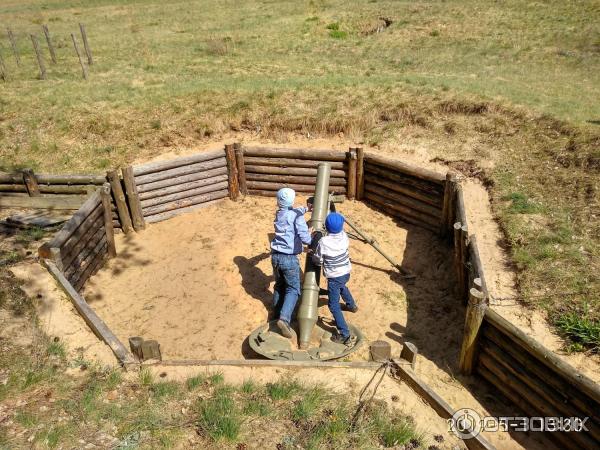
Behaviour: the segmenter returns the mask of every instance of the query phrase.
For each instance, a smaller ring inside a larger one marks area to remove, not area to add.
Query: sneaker
[[[354,305],[354,307],[350,307],[346,306],[347,311],[351,312],[352,313],[356,313],[358,310],[359,309],[357,305]]]
[[[339,334],[335,334],[331,339],[332,342],[345,345],[349,347],[353,345],[356,341],[357,340],[356,336],[350,335],[346,337],[343,336]]]
[[[277,322],[277,326],[278,326],[283,336],[287,338],[292,338],[292,331],[290,325],[285,321],[281,319],[280,318]]]

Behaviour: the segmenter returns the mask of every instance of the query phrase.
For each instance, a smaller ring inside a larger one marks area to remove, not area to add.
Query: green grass
[[[238,438],[242,424],[239,410],[236,406],[235,401],[232,395],[233,390],[225,389],[218,389],[211,398],[200,400],[197,406],[198,412],[198,425],[200,429],[205,434],[215,441],[223,440],[234,441]]]
[[[287,400],[289,399],[300,390],[301,386],[297,381],[293,379],[282,378],[276,382],[266,384],[267,393],[271,399],[276,401],[281,400]]]
[[[188,390],[188,391],[192,391],[198,388],[204,384],[207,378],[203,375],[197,375],[192,377],[191,377],[186,380],[186,386]]]

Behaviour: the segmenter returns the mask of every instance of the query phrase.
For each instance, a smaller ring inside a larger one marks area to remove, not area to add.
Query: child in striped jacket
[[[344,301],[348,310],[352,312],[357,312],[358,308],[355,301],[346,285],[350,278],[351,266],[349,255],[349,239],[343,228],[345,220],[340,213],[331,213],[326,217],[325,226],[328,234],[321,238],[312,256],[314,263],[323,266],[324,274],[328,281],[328,306],[335,320],[338,333],[332,337],[332,341],[351,346],[357,337],[351,335],[340,306],[340,296]]]

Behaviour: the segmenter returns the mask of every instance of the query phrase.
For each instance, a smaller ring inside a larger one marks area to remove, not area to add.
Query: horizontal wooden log
[[[83,297],[79,294],[58,269],[53,262],[46,260],[43,262],[51,274],[57,281],[64,292],[66,293],[74,307],[83,318],[93,332],[103,341],[109,346],[121,364],[126,366],[135,364],[136,360],[133,356],[106,325],[89,306]]]
[[[283,183],[266,182],[258,181],[253,181],[247,180],[247,186],[249,190],[271,190],[276,191],[284,187],[288,187],[298,192],[303,192],[314,193],[315,185],[305,184]],[[346,186],[329,186],[329,192],[334,192],[338,194],[346,194]]]
[[[201,367],[210,366],[258,367],[285,368],[303,369],[304,368],[313,369],[317,368],[322,369],[364,369],[373,370],[381,367],[381,363],[370,361],[340,361],[300,360],[296,361],[292,360],[245,359],[237,360],[209,360],[188,359],[184,360],[167,360],[148,362],[143,362],[141,366],[155,366],[166,367],[189,366],[197,366]]]
[[[482,340],[481,342],[479,358],[483,358],[483,365],[486,366],[492,364],[511,374],[558,411],[561,417],[578,417],[582,418],[590,415],[578,409],[568,399],[546,384],[544,379],[538,377],[533,374],[524,366],[502,349],[492,342],[488,340]],[[593,438],[600,442],[600,429],[596,426],[588,427]],[[485,360],[489,360],[487,364]]]
[[[434,219],[441,221],[441,209],[437,208],[408,196],[406,196],[388,189],[382,187],[370,182],[369,181],[368,177],[365,177],[365,191],[375,194],[387,199],[392,202],[403,206],[430,216]]]
[[[290,175],[286,175],[247,173],[246,178],[247,181],[260,181],[281,183],[300,184],[315,185],[317,178],[315,177],[310,177]],[[331,177],[329,181],[329,186],[346,186],[347,183],[345,178]]]
[[[173,186],[204,180],[223,175],[227,175],[227,168],[225,164],[220,167],[196,172],[186,175],[176,175],[159,181],[147,183],[138,186],[138,191],[141,199],[143,198],[143,194],[147,192],[167,188]]]
[[[308,159],[275,158],[263,157],[257,157],[245,156],[244,159],[245,163],[254,166],[264,166],[284,168],[312,168],[316,169],[323,161]],[[329,162],[332,170],[344,170],[346,166],[345,162],[337,162]]]
[[[152,216],[157,214],[182,208],[206,202],[223,198],[229,196],[228,191],[226,188],[225,190],[217,191],[192,197],[190,197],[172,202],[150,207],[143,210],[145,216]]]
[[[364,178],[369,178],[369,182],[376,184],[380,186],[411,197],[429,204],[433,206],[441,208],[443,200],[443,193],[438,190],[436,185],[407,177],[397,174],[388,169],[379,168],[372,165],[366,165]]]
[[[90,184],[86,185],[57,185],[38,184],[40,193],[61,194],[82,195],[91,194],[94,190],[99,188],[99,186]]]
[[[141,201],[142,208],[144,209],[158,205],[164,204],[199,195],[221,190],[228,187],[228,183],[226,180],[217,183],[178,192],[168,195],[151,198]]]
[[[317,167],[283,167],[263,165],[245,165],[245,173],[280,175],[295,175],[316,177],[317,173]],[[347,174],[345,170],[341,169],[332,169],[330,175],[331,177],[344,178]]]
[[[106,245],[101,252],[97,256],[93,263],[89,266],[86,273],[75,283],[74,287],[78,292],[82,291],[87,281],[103,267],[108,258],[108,251]]]
[[[531,337],[527,336],[524,332],[492,310],[487,310],[484,319],[486,321],[506,336],[514,343],[526,350],[530,355],[547,367],[550,371],[555,373],[583,392],[598,405],[600,411],[600,386],[592,380],[559,358],[552,352]]]
[[[365,190],[365,198],[370,201],[376,203],[404,216],[417,220],[422,223],[435,227],[439,227],[439,220],[431,216],[402,205],[398,204],[372,192]],[[365,184],[365,189],[368,187]]]
[[[60,254],[63,261],[64,267],[67,267],[76,256],[82,252],[87,245],[88,241],[90,241],[97,232],[102,229],[103,221],[103,212],[101,208],[98,208],[98,211],[89,216],[91,220],[89,224],[86,224],[85,228],[81,227],[75,232],[67,242],[67,243],[60,248]]]
[[[534,375],[541,379],[556,392],[558,396],[566,399],[577,408],[583,411],[591,417],[597,416],[592,419],[596,421],[600,420],[595,412],[600,410],[600,405],[556,372],[551,370],[541,362],[534,358],[524,349],[516,344],[507,336],[494,327],[489,325],[484,316],[483,337],[482,342],[489,341],[496,345],[526,368]]]
[[[262,157],[281,158],[305,159],[325,161],[344,161],[346,158],[346,151],[324,150],[300,149],[261,147],[244,147],[244,156]]]
[[[212,205],[224,201],[226,197],[214,200],[174,210],[145,217],[145,221],[148,223],[155,223],[163,221],[177,216],[183,214],[188,213],[211,206]]]
[[[97,191],[85,201],[85,202],[73,216],[48,243],[49,247],[53,247],[60,248],[86,219],[97,208],[101,201],[99,192]]]
[[[561,413],[510,373],[505,371],[490,358],[483,354],[479,361],[478,372],[511,400],[529,416],[556,417],[561,417]],[[570,449],[583,450],[593,448],[594,442],[591,437],[583,433],[566,433],[555,432],[550,434],[554,439],[562,444],[561,448]],[[585,442],[593,444],[592,446],[586,445]]]
[[[365,159],[368,165],[369,163],[395,170],[401,174],[409,175],[418,179],[426,180],[438,184],[443,188],[446,178],[445,173],[440,173],[409,164],[396,160],[366,152]]]
[[[363,201],[368,200],[367,202],[368,206],[381,212],[388,216],[393,218],[399,221],[407,223],[424,229],[428,231],[435,231],[435,227],[433,225],[426,223],[414,218],[398,212],[389,208],[385,205],[379,203],[375,201],[370,200],[363,197]]]
[[[0,208],[22,208],[41,209],[64,210],[76,210],[80,208],[86,200],[86,196],[72,195],[58,195],[34,197],[24,196],[16,196],[0,195]]]
[[[176,158],[168,160],[147,163],[135,166],[134,165],[133,172],[134,176],[138,177],[139,176],[168,170],[180,167],[208,161],[224,157],[224,151],[220,149],[212,151],[205,152],[183,157]]]
[[[26,184],[0,184],[0,192],[17,192],[21,193],[22,192],[27,193],[27,189],[25,185]]]
[[[159,189],[144,192],[140,195],[140,199],[142,202],[145,200],[172,194],[190,189],[203,187],[226,181],[228,177],[226,173],[221,175],[215,176],[208,178],[203,178],[198,180],[194,180],[186,183],[180,183],[172,185]]]
[[[39,184],[88,185],[101,185],[107,180],[103,175],[65,175],[43,174],[34,174],[36,179]],[[24,184],[22,173],[0,173],[0,183],[20,184]]]
[[[79,290],[91,275],[92,270],[99,260],[103,260],[104,256],[108,253],[108,247],[106,238],[104,235],[91,252],[87,255],[86,259],[82,261],[80,270],[75,270],[69,278],[68,276],[69,281]]]
[[[221,157],[211,160],[165,170],[158,172],[137,176],[135,178],[138,188],[147,183],[153,183],[164,180],[171,179],[182,176],[203,172],[212,169],[226,167],[226,161],[224,157]]]
[[[102,226],[96,230],[96,231],[84,245],[79,253],[68,263],[64,263],[64,272],[66,277],[71,280],[71,278],[75,273],[75,272],[84,270],[89,264],[94,254],[98,252],[102,246],[100,242],[104,239],[106,242],[106,229]]]

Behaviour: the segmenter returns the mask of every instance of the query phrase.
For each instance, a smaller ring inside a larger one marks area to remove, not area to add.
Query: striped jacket
[[[315,251],[312,256],[314,263],[323,266],[324,274],[326,278],[336,278],[347,274],[351,272],[351,264],[349,256],[349,239],[344,230],[339,233],[326,235],[319,242]]]

